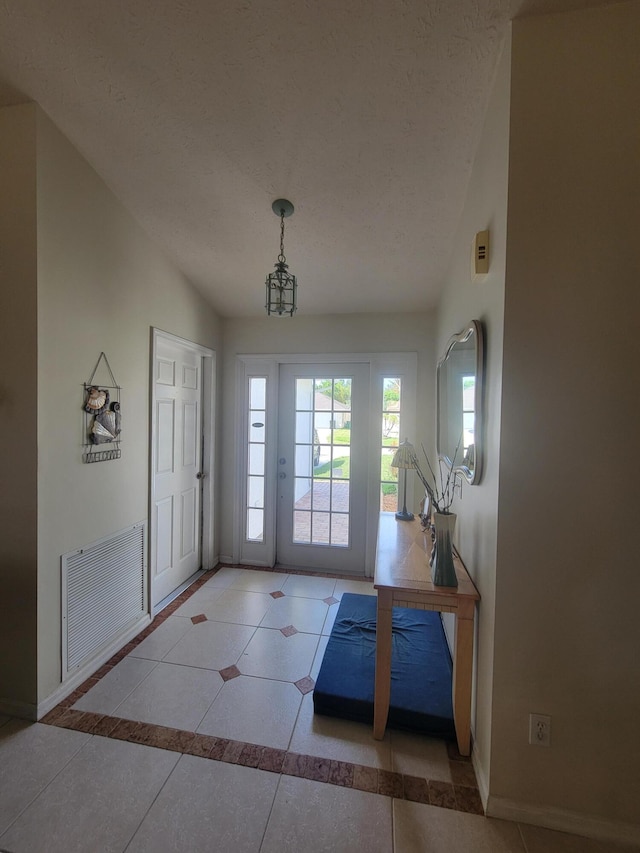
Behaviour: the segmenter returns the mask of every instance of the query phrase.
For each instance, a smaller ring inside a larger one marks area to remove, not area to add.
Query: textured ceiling
[[[594,3],[564,0],[237,0],[5,0],[0,7],[0,105],[35,99],[82,153],[131,212],[224,317],[263,314],[264,280],[278,254],[279,222],[270,209],[273,198],[289,197],[297,211],[286,223],[285,252],[299,283],[299,309],[302,314],[424,310],[435,304],[447,264],[494,73],[508,21],[513,15],[575,8]]]

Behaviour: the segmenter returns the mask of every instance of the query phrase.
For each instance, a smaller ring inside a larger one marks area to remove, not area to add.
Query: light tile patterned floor
[[[312,691],[339,601],[344,592],[375,593],[370,582],[226,567],[204,577],[154,620],[153,624],[46,717],[41,725],[0,717],[0,850],[15,853],[93,851],[219,851],[275,853],[282,851],[376,851],[452,853],[611,853],[618,848],[564,834],[483,818],[472,765],[450,743],[390,730],[380,743],[373,739],[370,726],[313,715]]]

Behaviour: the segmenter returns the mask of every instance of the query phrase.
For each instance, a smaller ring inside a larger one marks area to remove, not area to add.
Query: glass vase
[[[431,561],[431,575],[434,586],[457,587],[458,583],[453,558],[453,535],[457,517],[456,513],[433,513],[433,519],[435,534],[435,545],[433,557]]]

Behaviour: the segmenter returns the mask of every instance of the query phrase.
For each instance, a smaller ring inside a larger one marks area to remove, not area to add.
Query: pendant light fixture
[[[296,297],[297,285],[296,276],[288,272],[288,267],[284,253],[284,219],[294,213],[294,205],[286,199],[278,199],[272,203],[272,211],[281,218],[280,237],[280,251],[275,267],[275,271],[269,274],[266,279],[266,311],[269,316],[292,316],[296,310]]]

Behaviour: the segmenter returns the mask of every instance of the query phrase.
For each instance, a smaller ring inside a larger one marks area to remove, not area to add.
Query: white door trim
[[[201,554],[202,570],[212,569],[218,563],[217,546],[215,538],[215,438],[216,368],[216,354],[214,350],[162,330],[151,327],[150,383],[149,493],[149,566],[148,601],[149,613],[153,612],[153,582],[156,556],[154,542],[154,533],[155,515],[153,511],[155,496],[155,482],[154,478],[156,446],[155,440],[156,430],[156,395],[154,371],[158,343],[160,339],[177,344],[201,356],[203,360],[203,392],[202,403],[203,419],[202,428],[203,446],[202,471],[205,475],[202,486],[202,501],[201,505],[202,525],[202,549]]]
[[[275,455],[278,431],[278,363],[270,356],[239,356],[236,365],[236,387],[234,467],[233,498],[233,546],[232,563],[272,567],[275,561],[275,503],[277,499]],[[247,453],[248,417],[247,396],[248,382],[251,377],[265,377],[267,381],[265,464],[265,500],[264,543],[254,543],[246,541],[243,535],[245,527],[245,509],[244,500],[247,472]]]
[[[232,562],[269,566],[273,566],[275,555],[275,513],[269,514],[269,523],[265,525],[265,543],[262,551],[243,542],[244,506],[243,498],[246,479],[246,451],[248,414],[245,397],[246,382],[250,375],[269,375],[272,385],[267,400],[267,415],[271,428],[267,435],[267,456],[275,461],[277,451],[278,413],[278,377],[280,364],[303,364],[368,363],[371,369],[370,410],[382,413],[382,376],[398,376],[403,377],[403,437],[416,440],[417,352],[404,352],[330,353],[310,353],[238,354],[236,365],[236,396],[234,441],[235,475],[233,487],[233,547]],[[373,576],[377,535],[379,482],[373,472],[379,470],[380,461],[375,449],[379,441],[380,422],[370,418],[370,446],[371,452],[366,533],[365,576]],[[276,465],[269,470],[265,500],[277,501]]]

